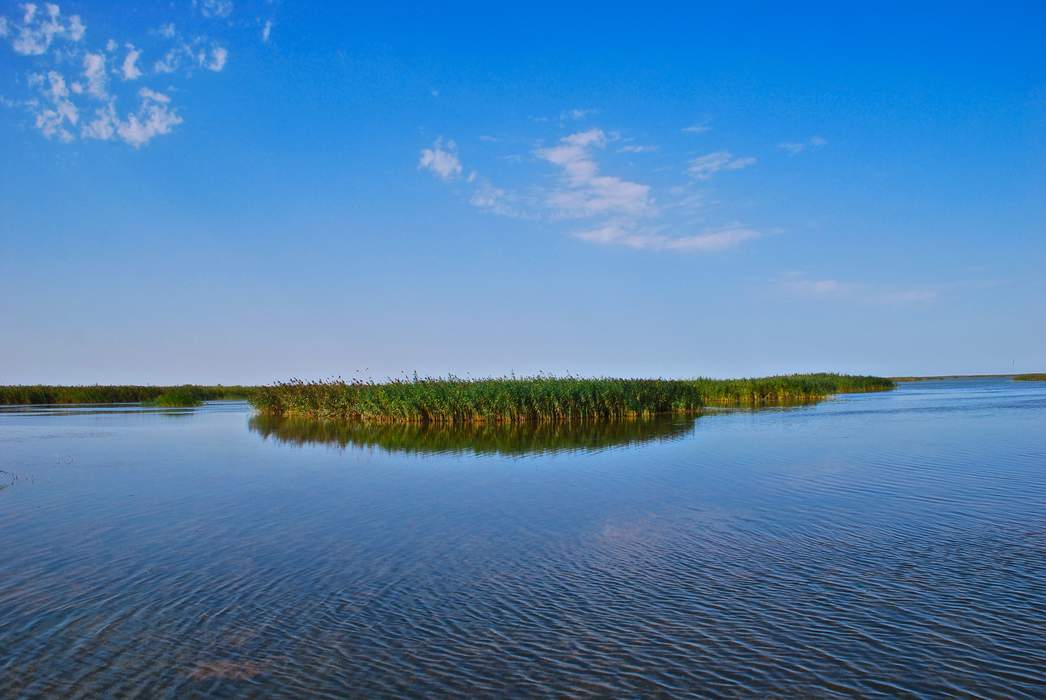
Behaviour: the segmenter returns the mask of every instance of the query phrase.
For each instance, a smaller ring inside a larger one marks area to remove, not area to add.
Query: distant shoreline
[[[1017,381],[1046,381],[1046,373],[1009,373],[1007,374],[984,374],[950,375],[914,376],[900,376],[888,377],[895,382],[908,382],[931,381],[961,379],[987,379],[992,378],[1001,379],[1008,378]]]

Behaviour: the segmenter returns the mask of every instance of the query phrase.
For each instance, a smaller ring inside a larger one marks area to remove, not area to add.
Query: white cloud
[[[220,46],[216,46],[211,49],[210,58],[206,66],[210,70],[216,72],[220,72],[225,66],[228,56],[228,50]]]
[[[760,237],[756,230],[740,227],[711,231],[693,235],[672,236],[627,225],[611,223],[596,228],[575,233],[575,237],[589,242],[606,245],[618,245],[640,250],[691,252],[719,252],[735,247],[747,240]]]
[[[104,54],[87,53],[84,57],[83,63],[84,69],[84,76],[86,80],[86,89],[88,94],[98,99],[104,99],[108,97],[107,88],[106,61]]]
[[[616,177],[601,175],[591,152],[592,148],[603,148],[607,142],[607,137],[601,129],[591,129],[564,137],[557,146],[537,150],[535,154],[540,158],[562,169],[563,186],[552,190],[545,200],[557,215],[569,218],[581,218],[609,214],[641,215],[653,208],[649,186]]]
[[[8,22],[6,17],[0,16],[0,38],[7,37],[9,32],[8,26]]]
[[[434,143],[431,149],[422,149],[418,165],[419,169],[428,169],[437,177],[445,181],[454,179],[461,176],[462,166],[457,154],[457,148],[454,141],[448,141],[444,149],[442,137],[438,137]]]
[[[88,139],[107,140],[119,139],[137,149],[146,144],[157,136],[167,134],[182,121],[170,104],[170,98],[166,95],[143,87],[138,91],[139,105],[136,111],[121,119],[117,113],[114,100],[110,100],[104,105],[96,109],[94,119],[82,127],[81,136]]]
[[[165,74],[174,73],[178,68],[181,62],[181,58],[183,53],[183,47],[179,47],[168,50],[163,57],[155,62],[153,68],[155,73]]]
[[[85,122],[81,130],[81,137],[86,139],[109,140],[113,139],[118,121],[115,108],[115,101],[111,99],[106,103],[95,110],[95,118],[89,122]]]
[[[233,11],[233,4],[232,0],[200,0],[198,4],[194,1],[194,5],[198,5],[203,16],[210,18],[225,18],[230,16]]]
[[[86,28],[78,15],[71,15],[67,21],[63,20],[59,5],[46,3],[42,13],[34,2],[22,5],[23,13],[22,21],[12,40],[11,45],[15,53],[22,55],[41,55],[46,53],[56,38],[72,42],[78,42],[85,36]],[[5,17],[0,37],[9,35],[12,29]]]
[[[204,68],[213,72],[219,72],[223,70],[227,62],[229,54],[227,49],[214,43],[209,47],[203,45],[208,41],[205,37],[199,36],[194,38],[190,42],[182,41],[168,50],[162,57],[153,64],[153,72],[159,74],[169,74],[177,72],[184,67],[190,74],[193,68]]]
[[[162,25],[157,29],[157,33],[164,38],[171,39],[175,37],[176,33],[176,28],[174,23],[167,23]]]
[[[138,92],[141,99],[137,112],[129,115],[126,121],[119,123],[116,130],[122,140],[137,149],[159,135],[168,134],[176,126],[183,121],[170,106],[168,96],[151,90],[147,88],[143,88]]]
[[[127,44],[128,51],[122,64],[121,71],[123,80],[128,81],[136,80],[141,77],[142,71],[137,67],[137,62],[141,55],[141,51],[136,49],[133,45]]]
[[[818,150],[828,143],[823,137],[818,136],[814,136],[807,140],[802,142],[784,142],[777,144],[778,148],[794,156],[808,150]]]
[[[268,43],[270,39],[273,26],[273,22],[271,19],[267,19],[264,24],[261,31],[261,39],[264,43]]]
[[[66,126],[76,126],[79,120],[79,110],[69,99],[70,92],[63,77],[57,71],[49,71],[47,75],[33,74],[30,78],[30,84],[39,88],[40,93],[47,99],[49,106],[37,107],[35,114],[35,125],[47,139],[57,139],[66,143],[71,142],[74,138],[73,134]]]
[[[688,172],[691,176],[699,180],[708,180],[720,171],[731,171],[743,169],[755,163],[756,159],[752,157],[735,158],[730,152],[725,150],[711,153],[695,158],[689,162]]]
[[[680,130],[684,133],[689,133],[696,134],[705,133],[711,130],[711,127],[706,120],[703,122],[699,122],[683,128]]]

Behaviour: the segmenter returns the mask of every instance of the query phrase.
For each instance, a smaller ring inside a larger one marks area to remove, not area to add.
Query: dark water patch
[[[679,439],[693,431],[696,417],[670,416],[630,419],[496,424],[492,423],[461,424],[438,423],[381,424],[350,421],[326,421],[258,415],[249,419],[250,428],[264,438],[295,445],[322,444],[340,447],[377,448],[390,452],[418,454],[532,455],[577,451],[595,452],[605,449],[639,444],[650,441]]]

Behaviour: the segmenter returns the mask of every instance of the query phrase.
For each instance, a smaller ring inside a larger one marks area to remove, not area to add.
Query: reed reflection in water
[[[511,456],[579,451],[592,452],[649,442],[679,439],[694,431],[697,416],[660,416],[643,419],[492,424],[482,423],[464,425],[445,423],[376,423],[325,421],[257,415],[250,419],[249,428],[263,437],[290,444],[327,444],[342,447],[377,447],[387,451],[420,454],[493,454]]]

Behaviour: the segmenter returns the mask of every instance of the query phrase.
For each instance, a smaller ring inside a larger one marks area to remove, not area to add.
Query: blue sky
[[[817,370],[910,374],[1045,370],[1046,360],[1046,11],[1041,3],[884,5],[859,11],[840,4],[577,6],[558,4],[366,7],[235,0],[179,0],[138,10],[121,3],[0,4],[0,275],[3,279],[0,383],[265,382],[296,376],[566,372],[631,376],[730,376]]]

